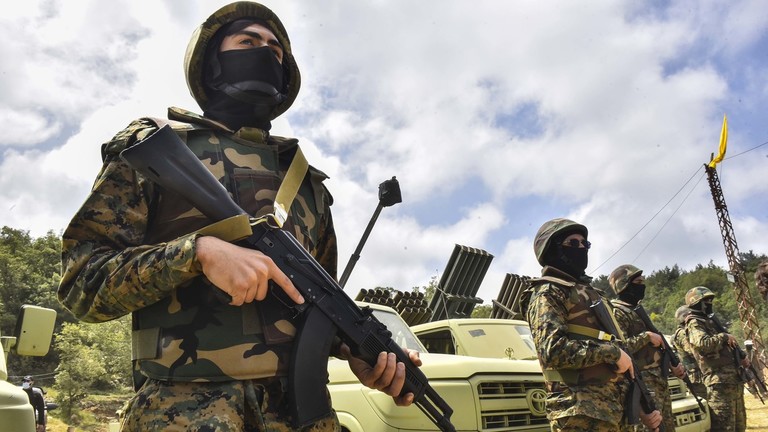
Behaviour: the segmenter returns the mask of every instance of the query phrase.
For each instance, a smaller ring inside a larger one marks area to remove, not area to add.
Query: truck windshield
[[[460,325],[458,337],[462,338],[462,344],[465,348],[468,355],[487,358],[507,358],[521,360],[536,359],[537,355],[530,330],[527,325],[506,323],[500,322],[496,324],[486,322],[482,324],[465,323]]]
[[[392,334],[392,339],[401,347],[419,351],[422,352],[427,352],[427,351],[400,316],[392,312],[373,309],[373,313],[376,318],[387,327]]]

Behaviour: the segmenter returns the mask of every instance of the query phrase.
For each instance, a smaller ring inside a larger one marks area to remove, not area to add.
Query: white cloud
[[[404,289],[423,284],[443,270],[455,243],[486,249],[495,257],[480,293],[487,302],[494,298],[506,272],[535,274],[537,267],[530,244],[537,228],[549,217],[569,216],[590,226],[593,242],[592,267],[604,261],[638,231],[715,151],[723,111],[765,112],[765,60],[751,58],[743,80],[724,71],[748,56],[767,32],[760,1],[683,1],[655,11],[627,2],[408,2],[304,1],[268,2],[288,28],[303,78],[302,91],[291,110],[275,122],[273,133],[299,137],[311,162],[329,175],[339,240],[341,274],[375,208],[377,184],[395,174],[403,187],[404,203],[383,211],[350,278],[349,290],[380,285]],[[86,194],[99,168],[99,145],[137,116],[162,116],[169,105],[196,109],[183,80],[182,59],[191,31],[211,12],[228,1],[166,2],[133,1],[36,1],[0,14],[0,36],[23,43],[0,46],[0,79],[0,145],[5,149],[0,160],[0,218],[5,225],[41,234],[50,228],[61,230]],[[685,268],[712,260],[725,266],[717,220],[704,179],[661,231],[660,227],[684,198],[685,191],[597,273],[605,273],[641,253],[637,262],[649,271],[678,263]],[[723,186],[742,251],[768,252],[768,209],[759,201],[768,186],[764,150],[724,161]],[[757,124],[731,130],[730,156],[766,141]],[[534,203],[542,208],[515,208],[520,203]]]

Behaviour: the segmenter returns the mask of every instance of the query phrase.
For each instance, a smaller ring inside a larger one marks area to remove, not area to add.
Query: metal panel
[[[481,249],[456,244],[440,280],[429,306],[432,311],[431,321],[449,318],[459,318],[470,317],[475,305],[484,302],[476,295],[493,258],[493,255]]]
[[[507,273],[497,299],[492,301],[493,306],[491,313],[491,318],[508,319],[525,319],[519,308],[520,295],[528,286],[529,277],[516,275]]]

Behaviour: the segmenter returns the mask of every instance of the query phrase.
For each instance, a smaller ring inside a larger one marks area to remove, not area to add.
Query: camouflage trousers
[[[669,390],[668,379],[664,378],[660,376],[660,369],[641,371],[641,376],[646,386],[653,396],[654,403],[661,413],[665,432],[675,432],[676,420],[672,411],[671,397]],[[622,427],[622,431],[627,432],[643,432],[651,430],[641,424],[635,425],[626,425]]]
[[[746,428],[746,410],[744,402],[744,388],[743,383],[739,382],[735,384],[723,383],[710,384],[708,387],[708,402],[711,418],[711,431],[736,432],[743,432]]]
[[[253,431],[266,432],[340,432],[340,427],[334,411],[329,416],[301,429],[295,429],[290,426],[291,420],[288,414],[288,403],[281,381],[275,377],[266,379],[212,383],[184,382],[167,382],[149,379],[127,403],[124,411],[120,430],[133,432],[160,431],[229,432]]]
[[[586,416],[580,415],[575,416],[565,417],[552,420],[550,424],[552,432],[617,432],[621,429],[616,424]]]

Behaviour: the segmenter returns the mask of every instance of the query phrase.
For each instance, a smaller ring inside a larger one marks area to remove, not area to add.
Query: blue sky
[[[264,2],[283,18],[303,77],[301,94],[292,108],[275,122],[272,133],[298,137],[311,163],[329,174],[340,248],[340,270],[344,268],[376,206],[378,183],[397,175],[404,202],[383,210],[346,287],[353,296],[359,288],[423,286],[443,271],[455,243],[484,249],[495,256],[479,294],[488,304],[497,294],[505,273],[538,274],[532,250],[532,239],[540,224],[553,217],[570,217],[590,227],[591,269],[617,253],[593,274],[604,274],[630,261],[649,272],[675,263],[687,269],[701,263],[727,264],[706,178],[693,188],[710,153],[716,152],[723,114],[728,114],[730,130],[728,155],[733,156],[768,142],[768,19],[761,1],[608,2],[604,1],[501,2],[497,0],[459,1],[335,1],[283,0]],[[163,115],[168,105],[197,109],[184,84],[181,59],[193,29],[225,1],[84,1],[40,0],[0,6],[0,29],[7,43],[0,47],[0,122],[0,224],[37,234],[63,229],[86,195],[99,169],[99,146],[136,117]],[[768,254],[768,144],[723,162],[718,169],[740,250]],[[696,172],[694,179],[643,231],[638,232]]]

